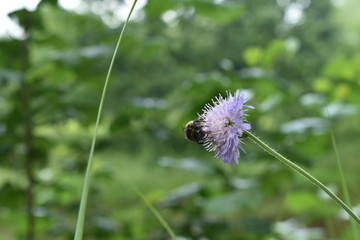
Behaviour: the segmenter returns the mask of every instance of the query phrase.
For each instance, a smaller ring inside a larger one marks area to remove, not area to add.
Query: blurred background
[[[257,109],[248,111],[248,119],[257,135],[287,157],[302,166],[344,198],[330,132],[333,131],[346,177],[352,205],[359,212],[360,204],[359,180],[360,106],[360,3],[356,0],[317,1],[313,0],[245,0],[241,1],[229,0],[145,0],[139,1],[123,38],[110,81],[95,152],[84,239],[169,239],[168,234],[130,185],[135,184],[163,216],[180,239],[264,239],[269,240],[354,239],[346,214],[308,181],[277,161],[246,139],[240,165],[233,166],[224,164],[201,146],[185,140],[180,127],[196,117],[205,104],[218,94],[242,89],[251,97],[248,103]],[[0,237],[7,240],[27,239],[73,239],[83,181],[97,110],[106,73],[122,25],[132,4],[132,0],[85,0],[69,1],[44,0],[20,2],[2,3],[0,33]]]

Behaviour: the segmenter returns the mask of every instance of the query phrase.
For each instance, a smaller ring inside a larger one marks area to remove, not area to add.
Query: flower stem
[[[249,131],[243,130],[245,134],[246,135],[253,141],[261,147],[267,152],[279,160],[283,163],[299,173],[313,183],[322,190],[338,204],[342,208],[360,225],[360,218],[335,194],[328,188],[322,183],[310,174],[300,167],[283,156],[270,147],[265,143]]]

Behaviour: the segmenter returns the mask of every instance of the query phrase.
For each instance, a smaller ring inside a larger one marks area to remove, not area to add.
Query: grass
[[[336,140],[333,131],[330,131],[331,139],[335,155],[337,166],[339,173],[342,191],[346,202],[348,206],[352,207],[348,187],[343,168],[342,163],[338,149]],[[352,235],[353,233],[354,240],[359,240],[359,233],[358,231],[359,227],[354,219],[350,219],[351,223]]]

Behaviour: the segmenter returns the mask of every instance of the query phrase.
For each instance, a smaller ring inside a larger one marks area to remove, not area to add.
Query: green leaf
[[[245,49],[243,53],[243,57],[246,63],[251,66],[258,66],[260,63],[263,57],[264,53],[263,49],[259,47],[253,46],[255,47],[249,47]]]
[[[337,58],[332,60],[325,66],[325,67],[323,71],[325,76],[331,77],[334,78],[338,78],[347,80],[351,80],[354,79],[357,69],[353,67],[350,60],[342,58]]]
[[[267,69],[274,65],[277,59],[286,51],[286,47],[283,40],[279,39],[278,39],[271,41],[271,42],[267,47],[265,52],[264,55],[263,64],[262,62],[263,67]]]
[[[245,13],[245,9],[240,3],[236,2],[229,2],[225,1],[220,3],[215,3],[214,1],[206,0],[183,0],[178,2],[188,7],[194,7],[196,12],[199,16],[204,17],[208,20],[214,23],[219,24],[227,24],[238,19]]]
[[[162,14],[168,10],[169,10],[175,7],[176,5],[176,1],[166,0],[149,0],[144,8],[145,11],[149,17],[154,18],[159,18],[161,14]]]
[[[295,213],[301,213],[305,212],[310,211],[322,205],[323,204],[321,200],[317,197],[314,191],[299,191],[297,192],[293,192],[288,194],[285,202],[287,207],[291,211]]]
[[[221,215],[234,215],[239,211],[252,208],[259,204],[262,198],[261,192],[257,189],[249,189],[247,190],[240,190],[233,192],[221,195],[207,201],[205,207],[208,212]]]

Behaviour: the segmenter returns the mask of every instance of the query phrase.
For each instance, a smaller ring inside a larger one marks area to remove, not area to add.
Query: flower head
[[[225,163],[233,164],[234,162],[238,164],[240,155],[239,148],[243,150],[241,146],[241,142],[239,138],[241,138],[243,134],[243,130],[251,130],[251,124],[244,122],[245,112],[245,108],[254,108],[254,107],[243,104],[248,100],[238,89],[233,96],[230,91],[227,91],[227,96],[225,99],[220,95],[213,100],[212,101],[213,104],[206,104],[203,110],[203,113],[199,115],[199,118],[202,122],[202,127],[205,134],[204,145],[208,151],[215,151],[216,153],[215,157],[223,159]]]

